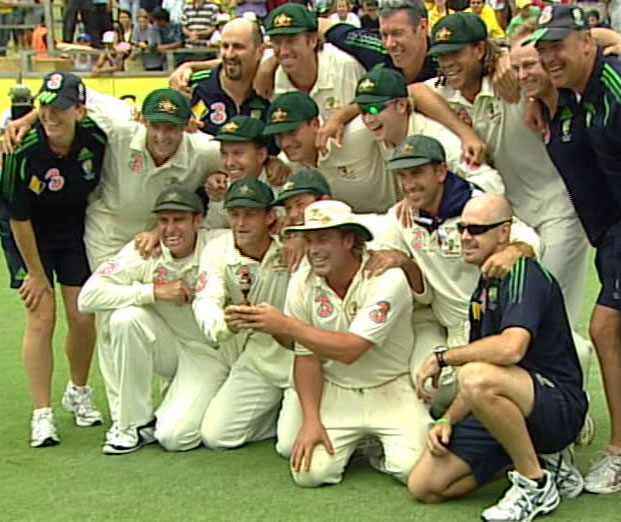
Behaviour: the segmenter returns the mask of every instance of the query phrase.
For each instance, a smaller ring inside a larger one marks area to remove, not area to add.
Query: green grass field
[[[53,448],[31,449],[28,444],[30,412],[30,401],[21,364],[20,347],[23,319],[22,305],[17,295],[7,289],[4,266],[0,271],[0,331],[3,354],[0,372],[0,521],[84,521],[107,520],[156,521],[384,521],[401,520],[424,521],[462,521],[478,519],[480,511],[495,500],[505,486],[504,482],[490,485],[465,499],[441,506],[424,506],[413,503],[403,486],[373,470],[361,461],[350,466],[342,485],[305,491],[294,486],[289,475],[287,462],[276,455],[272,442],[253,444],[235,451],[217,452],[201,449],[183,454],[169,454],[153,445],[126,456],[105,456],[100,451],[106,427],[76,428],[71,416],[60,409],[60,398],[67,379],[67,369],[63,351],[63,324],[58,328],[55,348],[57,365],[54,381],[54,403],[62,444]],[[621,521],[621,495],[596,496],[584,494],[579,499],[564,501],[556,512],[545,520],[600,521]],[[599,429],[593,446],[577,450],[581,469],[586,469],[596,450],[602,447],[608,434],[607,421],[598,368],[593,365],[590,383],[593,416]],[[92,381],[100,408],[105,406],[103,385],[95,366]],[[597,285],[591,273],[584,310],[586,317],[597,292]]]

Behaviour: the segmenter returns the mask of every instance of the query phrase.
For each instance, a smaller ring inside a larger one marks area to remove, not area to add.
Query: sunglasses
[[[377,103],[367,104],[361,104],[359,105],[361,113],[364,114],[378,115],[386,109],[389,103]]]
[[[507,223],[512,222],[509,220],[505,220],[503,221],[491,224],[468,224],[461,222],[457,224],[457,229],[460,234],[463,234],[464,231],[468,231],[468,235],[475,236],[483,234],[495,228]]]

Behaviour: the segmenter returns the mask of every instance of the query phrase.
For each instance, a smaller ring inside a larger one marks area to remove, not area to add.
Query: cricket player
[[[424,382],[438,377],[445,367],[460,367],[458,395],[443,417],[437,420],[429,432],[427,449],[409,477],[409,490],[417,500],[427,503],[439,503],[464,495],[492,480],[509,465],[515,468],[508,472],[510,487],[496,505],[484,510],[481,516],[484,521],[528,521],[551,512],[559,505],[560,497],[556,482],[562,473],[565,483],[572,479],[574,486],[571,497],[579,494],[584,483],[577,469],[569,463],[559,470],[549,457],[544,458],[546,469],[541,466],[537,453],[548,454],[561,451],[575,439],[583,423],[588,401],[582,389],[582,375],[560,287],[552,275],[534,260],[522,257],[513,267],[508,278],[487,277],[482,273],[470,302],[469,317],[471,328],[469,343],[454,349],[439,348],[427,361],[417,376],[416,385],[419,394],[425,398]],[[508,200],[499,195],[489,194],[473,198],[465,205],[459,224],[464,261],[481,269],[489,257],[510,245],[512,213]]]
[[[289,277],[289,273],[280,254],[280,243],[269,232],[276,218],[272,208],[273,194],[267,185],[255,179],[245,178],[231,184],[227,191],[224,206],[227,211],[231,229],[220,239],[213,241],[200,259],[200,281],[192,307],[197,321],[209,344],[219,345],[225,342],[235,342],[243,351],[232,367],[230,374],[208,407],[200,428],[202,440],[207,447],[215,449],[234,448],[249,442],[263,440],[274,436],[276,432],[276,419],[280,406],[284,388],[288,385],[292,365],[293,353],[281,347],[273,336],[239,327],[233,312],[237,305],[267,302],[279,309],[283,309]],[[287,457],[290,449],[277,446],[278,451]]]
[[[156,441],[169,451],[182,451],[196,448],[201,442],[199,428],[207,406],[229,374],[226,346],[218,350],[208,344],[195,320],[191,306],[195,292],[204,282],[199,279],[199,259],[204,251],[209,251],[209,239],[219,233],[200,229],[204,210],[199,195],[178,186],[170,186],[158,196],[153,209],[161,239],[161,256],[143,259],[131,241],[116,257],[100,265],[80,293],[79,308],[86,313],[109,311],[108,328],[119,392],[118,416],[107,434],[103,452],[107,454],[123,454],[135,451],[144,445]],[[154,374],[166,378],[170,383],[162,402],[155,412],[152,402],[152,378]]]
[[[242,325],[275,336],[283,345],[295,345],[294,383],[297,394],[291,394],[283,407],[281,423],[289,427],[298,424],[299,430],[291,458],[291,469],[294,481],[302,488],[341,483],[346,465],[361,440],[369,436],[380,438],[385,457],[374,460],[376,467],[402,481],[406,480],[409,472],[424,450],[426,429],[431,419],[424,403],[416,397],[409,376],[409,361],[414,341],[411,326],[412,302],[407,279],[401,270],[390,269],[378,277],[369,278],[363,271],[368,256],[364,243],[373,237],[367,228],[357,222],[349,206],[339,201],[323,200],[310,204],[305,211],[304,225],[286,228],[285,232],[300,232],[304,234],[310,266],[292,276],[284,314],[268,304],[238,308],[235,313]]]
[[[85,427],[102,424],[102,417],[94,404],[91,389],[87,384],[95,339],[93,318],[79,312],[77,305],[78,293],[90,274],[83,237],[85,213],[89,195],[100,181],[107,136],[93,121],[86,117],[85,102],[86,88],[78,76],[66,73],[51,73],[45,76],[37,98],[39,123],[27,134],[16,151],[3,157],[0,181],[0,196],[10,229],[3,232],[3,246],[10,270],[11,287],[18,290],[26,309],[26,323],[22,346],[25,370],[34,408],[31,424],[31,447],[55,446],[60,442],[51,405],[51,394],[53,363],[52,339],[56,321],[55,278],[60,284],[68,325],[66,345],[70,376],[62,401],[63,407],[74,413],[76,425]]]

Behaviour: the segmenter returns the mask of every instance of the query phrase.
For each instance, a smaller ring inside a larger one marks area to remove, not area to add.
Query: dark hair
[[[151,13],[151,17],[154,22],[160,21],[169,22],[170,22],[170,14],[167,9],[161,8],[157,8]]]
[[[601,19],[601,17],[599,11],[595,9],[591,10],[589,10],[586,14],[587,21],[589,17],[595,17],[599,22]]]
[[[427,19],[428,15],[423,0],[385,0],[381,2],[380,13],[379,12],[381,18],[387,18],[401,10],[405,10],[409,20],[413,29],[416,29],[422,19]]]
[[[130,20],[130,22],[132,18],[131,13],[129,10],[123,9],[119,9],[118,11],[117,20],[120,19],[120,15],[123,14],[125,14],[129,16]]]
[[[135,95],[131,94],[126,94],[119,97],[120,100],[130,100],[135,103],[137,99]]]

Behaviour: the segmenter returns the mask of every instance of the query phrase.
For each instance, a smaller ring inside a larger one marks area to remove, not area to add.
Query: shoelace
[[[88,390],[81,392],[76,392],[74,395],[74,401],[76,412],[81,415],[87,416],[93,413],[95,409],[90,391]]]

